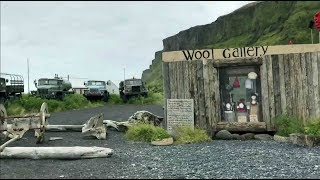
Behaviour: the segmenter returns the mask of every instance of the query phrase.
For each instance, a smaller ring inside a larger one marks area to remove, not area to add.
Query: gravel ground
[[[135,143],[126,141],[123,136],[123,133],[109,130],[107,140],[99,140],[88,137],[83,137],[80,132],[46,132],[46,140],[50,137],[63,137],[63,140],[47,141],[42,145],[36,145],[32,131],[26,133],[23,139],[10,145],[11,146],[98,146],[112,148],[115,154],[108,158],[103,158],[72,160],[41,160],[19,159],[0,159],[0,178],[24,178],[33,179],[44,178],[48,179],[57,178],[130,178],[138,179],[155,178],[167,178],[171,179],[176,178],[275,178],[309,178],[318,179],[320,176],[320,147],[310,148],[272,141],[240,141],[234,140],[230,141],[216,140],[208,143],[165,146],[153,146],[147,143]],[[50,124],[82,124],[92,116],[103,111],[105,119],[121,120],[125,120],[136,111],[141,110],[147,110],[156,114],[162,116],[163,112],[162,107],[154,105],[145,106],[123,105],[108,106],[83,110],[58,113],[54,113],[49,120]]]

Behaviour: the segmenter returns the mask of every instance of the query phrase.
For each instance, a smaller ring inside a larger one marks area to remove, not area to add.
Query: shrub
[[[8,115],[21,115],[27,113],[38,113],[43,102],[46,102],[48,105],[49,112],[58,112],[68,110],[80,109],[85,108],[102,106],[103,104],[102,102],[98,102],[92,103],[86,99],[83,95],[77,94],[72,94],[66,96],[63,101],[60,101],[52,99],[48,100],[49,99],[43,99],[39,97],[36,97],[28,95],[24,95],[19,99],[8,103],[6,108],[8,113]]]
[[[170,136],[165,129],[161,128],[162,127],[157,127],[151,124],[138,123],[128,128],[127,132],[126,132],[125,136],[128,140],[137,141],[141,141],[148,142],[156,140],[161,140],[167,138],[171,137]]]
[[[304,133],[304,128],[303,121],[300,119],[296,117],[291,117],[287,115],[282,115],[275,117],[276,130],[277,132],[275,133],[281,136],[289,136],[289,134],[294,133]]]
[[[319,118],[313,119],[311,119],[305,128],[305,133],[309,135],[316,135],[320,136],[320,116]]]
[[[141,105],[150,104],[156,104],[163,105],[164,103],[164,98],[162,93],[157,93],[149,92],[147,97],[137,96],[139,97],[133,97],[129,99],[128,103],[131,104],[137,104]]]
[[[120,96],[115,94],[111,94],[110,97],[109,101],[108,99],[108,104],[123,104],[123,101]]]
[[[193,143],[208,142],[212,140],[208,135],[206,131],[201,129],[197,128],[192,129],[191,127],[187,126],[182,126],[174,128],[175,139],[177,144],[184,144]]]

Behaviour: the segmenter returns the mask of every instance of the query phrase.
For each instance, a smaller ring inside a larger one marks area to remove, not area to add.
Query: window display
[[[245,67],[237,67],[219,68],[220,89],[222,110],[222,121],[231,122],[258,122],[260,110],[259,105],[259,95],[261,90],[260,88],[259,67],[254,67],[247,66]]]

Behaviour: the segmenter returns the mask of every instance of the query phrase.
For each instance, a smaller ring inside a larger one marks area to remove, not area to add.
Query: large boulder
[[[166,138],[161,140],[153,141],[151,141],[151,144],[154,145],[163,146],[168,145],[172,145],[173,143],[173,139],[171,136],[170,138]]]
[[[290,137],[286,137],[278,135],[274,135],[273,139],[278,142],[282,142],[289,143],[292,141],[290,141]]]
[[[320,146],[320,136],[310,135],[305,135],[305,137],[306,145],[310,147],[316,146]]]
[[[269,140],[273,140],[273,137],[271,135],[267,134],[256,134],[255,136],[254,134],[254,139],[268,141]]]
[[[152,124],[156,126],[159,126],[162,122],[164,118],[156,115],[150,112],[146,111],[137,111],[137,112],[133,114],[133,115],[129,117],[128,122],[131,123],[141,123]]]
[[[234,139],[234,137],[229,131],[225,130],[221,130],[215,135],[215,139],[226,140],[230,140]]]
[[[305,146],[307,145],[305,141],[305,135],[301,133],[293,133],[288,136],[290,136],[290,140],[292,143],[293,144],[298,145]]]
[[[308,135],[303,134],[299,133],[292,133],[294,134],[290,134],[290,141],[294,144],[302,146],[307,146],[311,147],[320,145],[320,136]]]
[[[232,139],[237,140],[243,140],[243,138],[238,134],[232,134]]]
[[[242,134],[241,137],[245,140],[250,140],[254,139],[254,135],[256,134],[252,133],[244,133],[246,134]]]

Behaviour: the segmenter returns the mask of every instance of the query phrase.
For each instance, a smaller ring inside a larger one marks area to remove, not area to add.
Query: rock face
[[[168,145],[172,145],[173,143],[173,139],[171,136],[170,138],[166,138],[162,140],[156,141],[151,141],[151,144],[154,145],[163,146]]]
[[[222,130],[218,132],[215,136],[216,139],[223,140],[229,140],[234,139],[234,137],[229,131],[225,130]]]
[[[254,134],[254,139],[261,140],[265,140],[265,141],[269,140],[273,140],[273,137],[271,135],[267,134],[256,134],[255,136]]]
[[[175,51],[191,49],[220,48],[226,48],[264,44],[272,45],[287,44],[289,40],[288,34],[294,30],[304,26],[305,22],[309,20],[309,14],[313,14],[319,10],[319,2],[289,1],[262,1],[249,4],[229,14],[219,17],[216,21],[209,24],[201,25],[189,28],[178,33],[163,40],[163,51]],[[142,73],[142,79],[148,83],[152,82],[156,82],[158,86],[162,86],[161,65],[161,58],[160,51],[155,53],[155,57],[149,68]],[[296,42],[302,43],[309,43],[309,39],[303,36],[294,37]],[[265,38],[261,40],[261,36],[268,37],[274,36],[280,38]],[[302,22],[300,19],[306,20]]]

